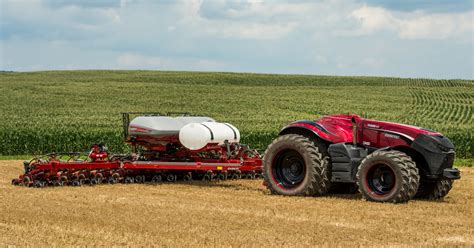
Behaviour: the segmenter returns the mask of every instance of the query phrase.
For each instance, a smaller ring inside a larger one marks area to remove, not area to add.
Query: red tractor
[[[450,190],[454,180],[460,178],[460,172],[453,167],[455,152],[452,142],[440,133],[426,129],[402,124],[366,119],[357,115],[347,114],[339,114],[323,117],[314,121],[296,121],[283,128],[276,139],[269,145],[264,156],[264,173],[265,183],[273,194],[309,196],[316,196],[323,195],[336,188],[357,189],[364,198],[371,201],[400,203],[408,201],[414,197],[433,199],[442,199]]]

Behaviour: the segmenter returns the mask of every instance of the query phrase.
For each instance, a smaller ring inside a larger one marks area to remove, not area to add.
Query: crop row
[[[473,116],[474,82],[465,80],[441,80],[364,77],[343,77],[216,73],[134,71],[60,71],[62,72],[0,73],[0,139],[0,155],[30,154],[57,151],[86,151],[91,143],[105,142],[112,151],[121,152],[127,149],[122,140],[122,125],[120,113],[129,111],[188,112],[211,116],[217,120],[233,123],[242,131],[242,141],[262,151],[277,134],[281,127],[294,120],[316,118],[325,113],[357,113],[371,118],[417,125],[442,132],[456,144],[458,157],[470,158],[474,155],[473,138],[474,131]]]

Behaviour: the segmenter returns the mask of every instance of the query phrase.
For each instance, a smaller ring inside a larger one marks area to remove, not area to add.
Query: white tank
[[[226,140],[230,143],[236,143],[240,141],[240,133],[238,129],[234,126],[230,124],[226,123],[210,122],[203,122],[199,123],[192,123],[188,124],[181,128],[179,132],[179,140],[183,146],[191,150],[198,150],[204,148],[206,145],[215,143],[219,144],[223,144]]]
[[[190,123],[201,122],[215,122],[212,118],[207,117],[189,116],[180,117],[158,116],[140,116],[135,118],[130,122],[129,127],[129,134],[137,136],[142,135],[149,135],[158,137],[165,136],[178,136],[180,129],[184,126]]]

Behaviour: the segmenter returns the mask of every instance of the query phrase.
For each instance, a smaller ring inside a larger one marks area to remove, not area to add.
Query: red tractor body
[[[413,141],[419,134],[423,134],[437,136],[442,136],[441,133],[430,130],[408,125],[396,123],[361,118],[357,115],[349,114],[341,114],[339,115],[325,116],[319,119],[312,121],[296,121],[283,128],[283,130],[293,127],[302,127],[316,133],[321,138],[332,143],[349,142],[353,142],[353,128],[352,119],[354,118],[358,127],[358,142],[370,142],[371,146],[376,147],[381,147],[401,145],[409,146],[409,143],[402,141]],[[394,138],[383,134],[392,134],[397,135],[403,139],[392,139]]]
[[[312,191],[301,191],[304,185],[309,182],[305,179],[308,175],[322,185],[312,185],[308,187],[322,189],[321,195],[330,189],[328,185],[341,183],[363,183],[370,192],[371,183],[375,190],[367,198],[383,195],[389,197],[379,201],[407,201],[417,193],[421,196],[426,188],[432,188],[449,181],[449,190],[453,180],[460,178],[458,169],[453,169],[454,155],[454,146],[449,139],[438,132],[418,127],[396,123],[366,119],[354,114],[338,114],[323,117],[314,121],[302,120],[291,123],[280,131],[280,137],[273,142],[266,151],[265,159],[266,183],[274,193],[290,195],[296,195],[319,194]],[[407,179],[407,183],[413,183],[411,192],[397,198],[393,195],[388,195],[397,193],[391,189],[401,185],[396,185],[401,176],[397,174],[400,166],[409,167],[406,173],[413,174],[412,178]],[[364,161],[371,164],[367,166],[366,174],[375,178],[370,182],[357,182],[363,175],[358,175],[360,168],[364,169]],[[312,155],[304,150],[317,149],[316,155]],[[312,168],[307,163],[319,164]],[[310,173],[319,174],[314,179]],[[386,161],[383,153],[391,158]],[[371,160],[375,155],[380,156]],[[395,165],[400,161],[401,166]],[[304,139],[311,141],[308,144]],[[359,189],[364,188],[359,185]]]

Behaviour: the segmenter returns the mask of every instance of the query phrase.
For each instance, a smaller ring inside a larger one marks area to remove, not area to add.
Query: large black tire
[[[325,167],[327,182],[326,180],[325,185],[327,188],[327,192],[329,192],[333,187],[334,182],[333,184],[331,181],[332,175],[332,163],[328,150],[328,144],[323,141],[323,140],[316,138],[312,138],[310,139],[313,143],[318,149],[319,152],[321,153],[322,157]]]
[[[415,163],[408,155],[399,151],[391,150],[389,151],[376,151],[369,155],[362,161],[357,173],[357,184],[360,192],[364,198],[370,201],[400,203],[407,202],[414,197],[418,189],[420,177]]]
[[[444,179],[438,179],[440,180],[430,181],[422,181],[421,180],[419,189],[415,197],[418,198],[433,200],[437,200],[442,199],[448,194],[452,187],[453,181],[454,180]]]
[[[265,153],[263,166],[264,171],[263,173],[265,182],[272,194],[310,196],[316,196],[323,195],[328,192],[329,184],[328,172],[326,162],[315,144],[306,137],[295,134],[287,134],[276,138],[268,147]]]

